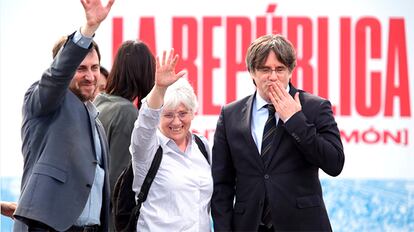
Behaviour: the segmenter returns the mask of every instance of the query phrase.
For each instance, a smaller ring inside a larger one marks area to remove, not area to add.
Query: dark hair
[[[285,38],[279,34],[268,34],[270,35],[265,35],[258,38],[251,43],[247,51],[246,58],[246,62],[247,68],[249,72],[255,72],[256,69],[265,63],[267,58],[270,51],[274,51],[275,54],[278,60],[286,66],[289,70],[289,72],[292,72],[296,65],[296,53],[294,48],[292,44]]]
[[[122,43],[121,47],[118,50],[112,67],[107,80],[106,93],[113,95],[120,96],[131,101],[138,97],[138,103],[140,107],[140,100],[144,98],[150,91],[154,84],[156,64],[155,63],[155,59],[147,45],[141,41],[128,40]]]
[[[52,55],[54,59],[58,53],[61,49],[66,43],[68,38],[68,36],[62,36],[54,45],[52,51]],[[93,49],[96,50],[98,57],[100,63],[101,58],[101,54],[100,53],[99,48],[95,41],[92,41],[92,48],[90,51],[94,50]]]
[[[102,66],[100,66],[100,72],[103,76],[104,75],[105,78],[108,78],[109,74],[108,70],[104,67]]]

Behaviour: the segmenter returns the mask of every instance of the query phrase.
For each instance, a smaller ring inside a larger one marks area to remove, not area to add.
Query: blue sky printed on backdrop
[[[330,178],[330,179],[321,179],[324,198],[334,232],[352,232],[357,231],[361,232],[382,231],[396,231],[407,232],[414,231],[414,181],[398,180],[357,180],[351,179]],[[1,185],[1,200],[8,201],[16,201],[18,197],[14,188],[19,185],[19,178],[1,177],[0,181]],[[1,215],[0,231],[5,232],[12,231],[12,220]]]

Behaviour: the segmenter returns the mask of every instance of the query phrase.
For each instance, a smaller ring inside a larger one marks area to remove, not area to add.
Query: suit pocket
[[[245,211],[245,205],[244,203],[240,203],[236,202],[234,206],[234,213],[241,214],[243,214]]]
[[[297,207],[303,209],[301,208],[319,207],[321,204],[321,197],[320,199],[319,195],[310,195],[312,196],[298,197],[296,200]]]
[[[55,179],[63,183],[65,183],[67,178],[67,173],[64,171],[50,165],[43,163],[37,163],[33,168],[33,174],[37,174],[46,175]]]

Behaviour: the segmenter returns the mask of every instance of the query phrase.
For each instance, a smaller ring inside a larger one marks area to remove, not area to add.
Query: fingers
[[[160,68],[160,60],[158,54],[156,57],[156,70],[159,70]]]
[[[269,87],[269,98],[273,98],[275,102],[276,103],[281,100],[282,95],[280,92],[279,94],[280,90],[277,85],[278,84],[272,83],[271,83]]]
[[[164,50],[162,54],[162,60],[160,61],[162,61],[161,65],[164,66],[166,61],[165,58],[166,60],[166,51]]]
[[[180,71],[179,73],[175,73],[175,68],[179,60],[179,55],[174,53],[174,49],[171,49],[168,55],[166,51],[163,51],[161,60],[157,55],[156,60],[156,65],[157,77],[161,75],[165,77],[171,78],[176,80],[184,76],[187,72],[185,71]]]
[[[109,0],[106,6],[106,9],[109,11],[111,8],[115,0]]]
[[[84,8],[86,8],[86,6],[87,2],[84,0],[80,0],[81,3]]]
[[[299,96],[299,92],[297,92],[294,97],[294,98],[296,102],[296,103],[301,104],[300,101]]]
[[[167,64],[171,64],[172,61],[174,56],[174,48],[171,48],[168,59]]]
[[[268,96],[273,105],[276,107],[277,103],[277,102],[274,96],[276,96],[276,94],[274,90],[274,88],[275,87],[271,86],[269,88]]]
[[[162,66],[167,65],[175,66],[178,60],[178,55],[175,55],[174,57],[174,49],[172,48],[169,53],[167,58],[167,53],[164,49],[162,56],[161,64]]]
[[[174,69],[179,59],[179,55],[177,53],[172,60],[171,62],[171,66],[173,70]]]
[[[163,50],[161,62],[158,56],[156,58],[156,68],[158,69],[162,67],[166,67],[168,69],[174,69],[179,59],[179,55],[177,54],[174,55],[174,49],[171,49],[167,58],[167,52]]]
[[[297,92],[294,97],[297,107],[298,112],[300,109],[301,111],[302,106],[301,108],[301,104],[299,96],[299,92]]]
[[[276,80],[274,87],[275,87],[275,91],[277,95],[277,96],[279,99],[283,99],[287,97],[288,94],[285,88],[283,87],[281,82],[277,81]]]
[[[279,107],[280,108],[290,103],[287,103],[293,100],[293,99],[283,86],[279,81],[276,81],[269,86],[269,97],[272,102],[275,106],[275,108]]]

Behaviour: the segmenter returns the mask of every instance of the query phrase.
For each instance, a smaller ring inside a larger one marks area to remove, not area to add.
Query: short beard
[[[80,91],[78,91],[71,89],[72,92],[83,102],[89,101],[93,99],[93,93],[88,96],[84,95],[82,95]]]
[[[79,99],[83,102],[90,101],[93,99],[93,95],[91,95],[88,97],[80,94],[78,95],[77,95]]]

